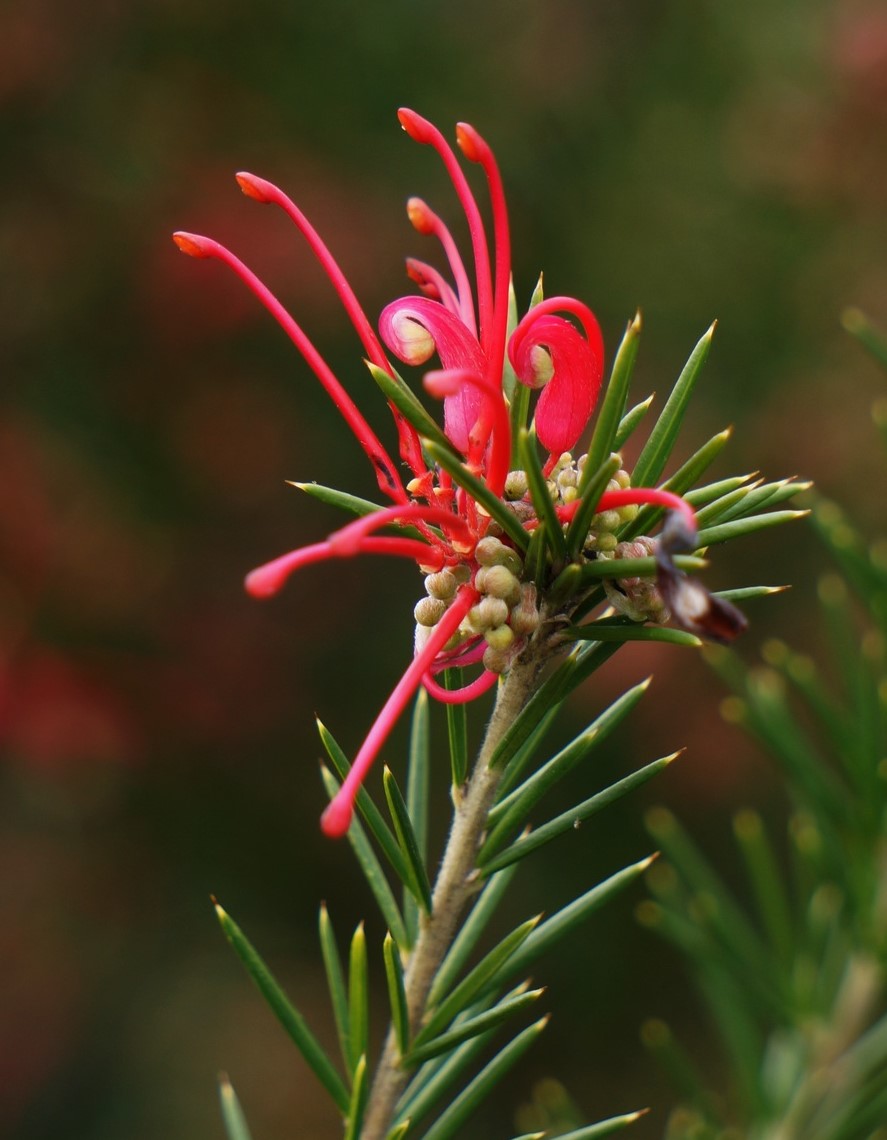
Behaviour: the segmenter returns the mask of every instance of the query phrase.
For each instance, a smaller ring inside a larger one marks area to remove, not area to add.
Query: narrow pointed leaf
[[[360,1140],[363,1119],[369,1087],[366,1056],[364,1055],[359,1058],[355,1068],[355,1073],[344,1136],[344,1140]]]
[[[512,439],[517,439],[520,431],[526,428],[529,413],[531,390],[526,385],[518,383],[512,393],[509,412]],[[506,353],[506,365],[511,366]]]
[[[425,1134],[424,1140],[447,1140],[459,1134],[459,1130],[477,1109],[491,1091],[535,1041],[544,1029],[549,1019],[544,1017],[518,1034],[505,1048],[501,1050],[451,1103],[445,1111]]]
[[[465,703],[446,705],[452,786],[460,789],[467,779],[468,767],[468,742],[467,711]],[[445,671],[443,675],[445,688],[454,690],[461,688],[464,683],[462,669],[454,668]]]
[[[384,873],[359,821],[355,818],[348,829],[347,837],[388,928],[401,947],[408,948],[412,945],[396,901]],[[339,789],[339,783],[330,771],[322,766],[321,772],[328,796],[331,800]]]
[[[493,980],[496,985],[518,974],[525,974],[531,963],[567,934],[574,930],[601,906],[632,884],[643,874],[655,859],[655,855],[627,867],[614,874],[585,893],[540,924],[505,964]]]
[[[455,455],[452,444],[434,419],[402,378],[397,375],[392,375],[369,362],[368,367],[373,378],[388,400],[415,429],[422,438],[434,441],[437,446],[444,448]]]
[[[541,916],[537,916],[523,923],[510,933],[473,968],[470,972],[440,1003],[413,1042],[413,1048],[423,1045],[436,1036],[464,1009],[487,984],[491,978],[498,974],[538,925]]]
[[[407,807],[420,856],[423,862],[427,859],[427,841],[430,773],[429,698],[425,689],[420,687],[416,699],[411,723],[406,793]],[[413,942],[418,934],[418,905],[412,893],[405,886],[403,901],[404,918]]]
[[[405,882],[427,914],[431,914],[431,890],[427,874],[404,800],[390,769],[386,766],[384,770],[383,781],[384,791],[401,850],[406,858],[408,876]]]
[[[399,950],[389,931],[383,943],[383,955],[393,1027],[399,1050],[402,1056],[406,1053],[409,1047],[409,1017],[404,985],[403,970]]]
[[[329,1093],[343,1113],[347,1111],[350,1099],[343,1081],[300,1013],[290,1002],[262,959],[255,950],[241,930],[219,904],[215,903],[216,913],[224,934],[271,1009],[299,1050],[306,1062]]]
[[[637,704],[649,686],[650,678],[628,690],[613,702],[578,735],[518,788],[499,801],[490,813],[488,821],[488,836],[480,855],[480,863],[484,861],[485,855],[492,855],[500,848],[500,836],[519,827],[533,807],[553,786],[586,758],[593,747],[605,739],[609,734]]]
[[[701,529],[698,535],[698,549],[734,539],[763,529],[808,516],[810,512],[803,510],[784,510],[754,515],[723,524]]]
[[[708,355],[715,327],[714,323],[702,337],[694,348],[675,385],[635,465],[632,475],[633,483],[637,486],[647,486],[655,484],[661,476],[675,443],[691,395]]]
[[[756,473],[752,472],[743,475],[733,476],[708,484],[688,490],[683,496],[696,510],[739,488],[753,479]]]
[[[618,426],[613,443],[613,450],[618,453],[643,420],[653,401],[655,394],[651,395],[629,410],[623,417]]]
[[[428,1004],[432,1007],[440,1002],[444,995],[451,990],[476,945],[486,928],[514,875],[516,868],[510,868],[499,874],[491,874],[468,915],[463,921],[460,929],[438,971],[429,994]]]
[[[321,904],[319,919],[319,932],[321,949],[341,1053],[349,1073],[353,1079],[353,1068],[351,1061],[349,1044],[350,1038],[350,1024],[347,992],[340,958],[331,921],[325,904]]]
[[[791,964],[793,947],[792,916],[780,869],[760,816],[750,809],[737,814],[734,820],[734,831],[744,857],[748,877],[761,920],[771,945],[780,961],[787,967]]]
[[[733,601],[746,601],[782,593],[790,589],[790,586],[750,586],[713,592],[714,596]]]
[[[319,501],[358,516],[365,516],[383,509],[381,505],[336,489],[321,485],[315,482],[299,482],[293,481],[289,484]]]
[[[512,512],[487,487],[483,482],[470,473],[461,461],[448,450],[429,440],[424,446],[430,458],[451,475],[456,484],[466,490],[503,529],[509,536],[520,551],[525,551],[529,541],[529,536]]]
[[[486,861],[480,856],[478,861],[485,874],[499,871],[566,832],[574,829],[587,819],[613,802],[642,785],[667,767],[680,753],[673,753],[647,765],[586,800],[518,839],[501,853]]]
[[[866,315],[858,309],[852,307],[845,310],[841,317],[845,329],[858,339],[881,364],[887,367],[887,338],[879,332]]]
[[[406,1136],[410,1129],[413,1121],[409,1118],[389,1131],[385,1140],[402,1140]]]
[[[495,1034],[496,1030],[492,1029],[481,1035],[471,1039],[455,1049],[448,1057],[433,1059],[422,1066],[405,1091],[396,1109],[396,1123],[409,1118],[413,1124],[418,1123],[457,1082]]]
[[[565,1133],[560,1134],[557,1140],[601,1140],[633,1124],[646,1115],[650,1109],[644,1109],[607,1119],[598,1123]]]
[[[236,1094],[227,1076],[222,1074],[219,1079],[219,1097],[224,1126],[229,1140],[251,1140],[250,1130]]]
[[[362,921],[356,928],[351,942],[349,960],[348,998],[349,1002],[349,1051],[356,1084],[357,1080],[356,1069],[360,1060],[366,1056],[369,1031],[369,988],[366,938]]]
[[[613,579],[632,577],[655,578],[657,570],[655,558],[651,556],[640,558],[603,559],[599,558],[582,566],[580,581],[582,585],[606,578]],[[674,563],[678,568],[692,573],[706,568],[708,564],[704,558],[692,555],[679,555],[674,558]]]
[[[662,488],[679,495],[685,495],[694,485],[723,450],[732,435],[732,429],[728,428],[718,433],[710,439],[699,449],[668,479],[662,484]],[[625,539],[650,532],[664,513],[664,509],[649,505],[641,508],[634,520],[620,532],[620,537]]]
[[[548,579],[548,555],[549,545],[546,532],[546,526],[544,521],[532,531],[529,544],[524,559],[524,576],[527,581],[542,583]]]
[[[465,1041],[489,1030],[496,1028],[510,1017],[531,1005],[545,992],[543,988],[529,990],[515,997],[500,1002],[484,1013],[460,1022],[456,1027],[434,1038],[421,1046],[413,1048],[405,1058],[404,1063],[411,1067],[453,1049]]]
[[[683,630],[661,626],[648,626],[638,623],[623,624],[610,621],[600,621],[568,629],[566,635],[576,640],[588,640],[600,642],[613,641],[618,643],[630,641],[660,642],[687,647],[699,648],[704,642],[695,635]]]
[[[523,469],[527,477],[530,496],[540,523],[545,526],[546,536],[555,563],[562,563],[567,560],[567,546],[561,523],[557,517],[552,499],[547,486],[539,457],[535,432],[525,430],[520,432],[518,439],[518,451]]]
[[[406,878],[408,873],[406,861],[399,847],[397,840],[365,788],[361,787],[358,791],[355,803],[359,813],[390,864],[397,875],[403,882]],[[350,768],[350,763],[332,735],[323,723],[317,718],[317,727],[325,750],[340,781],[344,780]]]
[[[558,713],[559,706],[555,705],[539,717],[532,731],[521,747],[512,758],[505,770],[497,790],[497,800],[504,799],[520,781],[527,767],[532,763],[541,744]]]
[[[638,312],[629,323],[615,356],[610,377],[600,406],[583,476],[579,483],[580,494],[584,492],[593,473],[600,467],[611,452],[616,450],[615,441],[620,421],[623,415],[639,346],[640,335],[642,328],[641,316]]]

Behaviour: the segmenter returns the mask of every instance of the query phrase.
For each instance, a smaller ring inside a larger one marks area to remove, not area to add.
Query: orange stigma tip
[[[264,180],[260,179],[253,175],[247,172],[240,172],[235,175],[236,180],[242,191],[246,196],[263,203],[267,203],[269,199],[265,190]]]
[[[197,258],[202,258],[210,256],[205,244],[206,240],[197,235],[179,231],[172,235],[173,240],[180,250],[189,256]]]
[[[353,812],[353,806],[349,800],[343,800],[338,796],[331,801],[321,818],[321,829],[328,838],[342,838],[347,832],[351,823]]]
[[[465,123],[458,123],[456,129],[456,136],[457,144],[467,159],[473,162],[479,162],[481,158],[480,147],[480,140],[474,128]]]
[[[424,234],[428,234],[432,233],[432,226],[428,208],[426,204],[421,198],[415,197],[411,197],[407,203],[407,212],[410,222],[417,231]]]
[[[400,124],[407,134],[416,141],[427,142],[429,138],[429,123],[410,108],[400,108],[397,113]]]

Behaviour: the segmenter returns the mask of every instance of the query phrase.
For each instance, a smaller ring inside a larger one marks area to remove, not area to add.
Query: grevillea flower
[[[193,257],[221,259],[242,280],[285,330],[334,402],[372,463],[381,493],[390,501],[318,542],[283,555],[248,574],[245,587],[255,598],[274,595],[296,569],[329,559],[375,554],[411,559],[425,577],[426,596],[415,606],[416,632],[413,659],[379,714],[321,822],[325,833],[337,837],[349,829],[356,792],[394,724],[421,684],[441,702],[467,702],[484,694],[506,673],[553,611],[546,609],[545,587],[565,564],[549,566],[544,581],[530,578],[524,559],[531,535],[542,521],[523,462],[512,470],[513,453],[530,389],[539,389],[533,416],[535,436],[549,456],[540,466],[556,525],[566,531],[582,516],[583,461],[571,455],[595,408],[603,371],[603,342],[597,319],[583,302],[561,295],[537,301],[519,322],[512,314],[509,223],[501,177],[490,148],[473,127],[460,123],[455,137],[465,159],[481,167],[489,190],[492,218],[492,249],[479,207],[455,153],[435,126],[406,108],[399,119],[411,139],[431,146],[442,159],[466,218],[472,251],[473,283],[447,226],[421,199],[408,200],[408,217],[418,232],[438,240],[448,265],[449,277],[425,262],[409,260],[406,269],[422,295],[401,297],[383,308],[378,337],[334,258],[298,207],[278,187],[249,173],[236,175],[246,196],[283,208],[304,236],[331,281],[363,345],[371,372],[389,399],[408,480],[297,322],[243,262],[213,239],[181,232],[173,236],[180,249]],[[692,508],[680,497],[658,488],[631,488],[628,475],[620,470],[596,502],[574,556],[581,564],[613,550],[616,529],[644,503],[668,508],[670,521],[654,545],[660,601],[683,627],[728,641],[745,625],[740,613],[677,570],[671,556],[695,549],[696,525]],[[425,391],[444,402],[442,433],[393,368],[389,355],[406,364],[420,367],[436,357],[439,364],[423,376]],[[447,668],[480,665],[476,680],[454,692],[436,679]],[[560,621],[571,606],[559,601]]]

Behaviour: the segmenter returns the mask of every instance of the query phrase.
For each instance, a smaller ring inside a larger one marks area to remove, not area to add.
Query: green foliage
[[[648,827],[669,861],[649,875],[655,901],[642,904],[638,915],[685,953],[727,1060],[732,1087],[716,1097],[693,1062],[662,1022],[647,1023],[642,1038],[672,1075],[683,1103],[671,1120],[669,1140],[724,1140],[737,1135],[772,1140],[878,1140],[887,1134],[887,750],[887,579],[878,543],[867,543],[836,505],[817,500],[810,519],[842,574],[825,574],[818,589],[825,648],[817,661],[773,640],[764,646],[765,664],[749,668],[724,650],[712,655],[712,663],[733,690],[724,714],[757,738],[775,762],[787,789],[790,807],[785,836],[774,836],[756,811],[740,811],[733,823],[746,881],[742,900],[713,870],[671,813],[658,809],[649,815]],[[729,490],[707,510],[720,521],[700,534],[712,542],[737,535],[736,508],[778,505],[785,484],[762,484],[741,501]],[[861,314],[853,313],[844,322],[887,364],[883,343]],[[739,526],[761,518],[750,514]]]
[[[571,523],[563,525],[555,510],[532,430],[526,430],[526,388],[513,389],[517,448],[539,524],[532,532],[464,466],[401,379],[374,374],[390,400],[421,435],[424,452],[484,509],[523,556],[525,580],[535,583],[551,630],[548,657],[516,707],[485,744],[472,771],[465,706],[447,705],[445,733],[438,731],[425,693],[415,703],[404,780],[387,767],[382,780],[388,819],[363,789],[347,836],[388,932],[380,952],[391,1023],[380,1063],[369,1063],[371,956],[362,924],[356,927],[344,968],[329,915],[321,906],[318,934],[345,1076],[341,1077],[245,939],[226,916],[222,923],[236,951],[344,1117],[345,1136],[354,1140],[446,1140],[459,1134],[496,1085],[539,1036],[548,1018],[520,1024],[545,991],[527,982],[527,970],[559,941],[574,932],[604,904],[637,882],[653,861],[646,857],[592,885],[545,917],[527,918],[505,934],[494,927],[498,906],[526,857],[556,838],[566,845],[595,814],[668,767],[677,753],[647,762],[589,793],[586,770],[595,748],[637,707],[649,682],[631,687],[555,753],[547,749],[546,736],[567,697],[629,641],[666,641],[678,646],[698,646],[697,636],[601,610],[603,581],[656,575],[654,558],[585,557],[584,547],[600,496],[622,464],[618,450],[642,420],[650,401],[624,412],[641,330],[636,317],[619,348],[578,489],[581,500]],[[740,476],[693,487],[725,447],[731,433],[723,430],[698,449],[663,485],[691,499],[704,512],[698,552],[675,558],[679,571],[703,570],[702,548],[798,517],[801,512],[774,510],[798,489],[791,480],[768,484]],[[695,348],[648,437],[632,479],[636,486],[660,478],[669,462],[688,402],[710,348],[711,329]],[[786,983],[767,974],[769,949],[738,908],[722,908],[710,923],[723,953],[757,971],[753,1008],[771,1013],[785,997]],[[431,872],[438,858],[429,847],[431,769],[438,740],[447,751],[455,818],[436,881]],[[535,1135],[587,1140],[619,1132],[642,1114],[635,1112],[592,1125],[543,1126]],[[317,725],[331,767],[320,768],[327,793],[334,797],[351,764],[325,725]],[[759,844],[747,843],[747,858],[758,889],[765,891],[773,857]],[[767,927],[783,954],[791,924],[774,899],[766,903]],[[367,513],[366,503],[311,484],[303,487],[318,499],[357,514]],[[537,819],[545,796],[574,783],[579,787],[571,807]],[[617,540],[648,532],[662,512],[643,509],[616,530]],[[462,669],[453,668],[442,676],[447,689],[463,687]],[[776,588],[756,586],[731,591],[744,598],[760,597]],[[668,921],[689,940],[690,923],[676,915]],[[385,1088],[386,1112],[378,1117],[377,1087]],[[671,833],[662,840],[673,854],[680,844]],[[431,929],[442,920],[445,934]]]

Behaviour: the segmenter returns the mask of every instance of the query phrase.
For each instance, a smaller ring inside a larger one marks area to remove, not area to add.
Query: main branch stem
[[[541,665],[541,655],[533,654],[513,667],[499,687],[496,703],[471,777],[455,807],[451,829],[433,891],[431,915],[424,918],[405,971],[405,989],[412,1037],[419,1030],[426,1010],[426,1003],[436,974],[455,937],[460,916],[474,889],[472,873],[501,776],[500,770],[490,768],[490,760],[503,736],[532,693]],[[391,1127],[397,1102],[411,1074],[399,1065],[400,1055],[394,1035],[390,1031],[375,1075],[360,1140],[383,1140]]]

